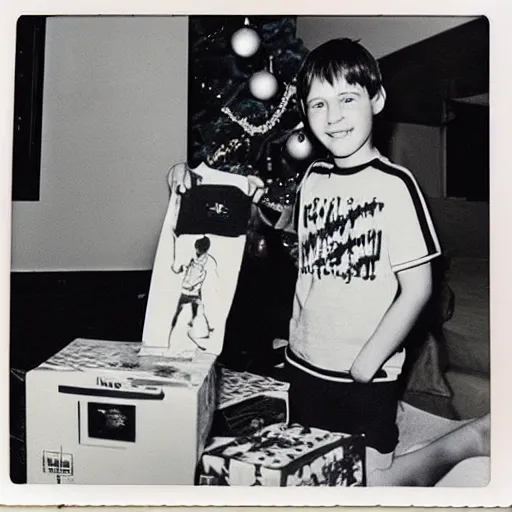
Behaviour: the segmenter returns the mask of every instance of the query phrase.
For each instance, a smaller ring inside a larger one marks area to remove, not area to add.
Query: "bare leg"
[[[489,455],[490,449],[489,437],[490,431],[490,415],[471,421],[435,440],[423,447],[411,452],[395,457],[389,468],[370,471],[368,475],[368,486],[433,486],[457,464],[470,457],[485,456]]]

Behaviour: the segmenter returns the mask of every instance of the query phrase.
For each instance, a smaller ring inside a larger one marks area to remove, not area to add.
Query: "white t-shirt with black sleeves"
[[[316,161],[310,167],[300,185],[295,214],[299,248],[299,271],[290,326],[290,349],[307,364],[303,369],[313,374],[318,367],[320,376],[336,380],[347,380],[342,374],[348,372],[361,349],[372,335],[399,292],[397,272],[431,261],[442,252],[424,198],[412,173],[404,168],[393,164],[386,158],[380,156],[367,163],[356,167],[342,169],[327,161]],[[377,380],[395,380],[400,373],[405,359],[405,351],[401,349],[382,366],[386,376]]]

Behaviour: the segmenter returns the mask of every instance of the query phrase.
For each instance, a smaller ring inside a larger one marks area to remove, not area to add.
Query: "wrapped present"
[[[364,436],[355,436],[330,432],[314,428],[306,428],[298,425],[274,424],[263,429],[251,436],[240,437],[217,446],[209,447],[203,455],[200,469],[199,484],[208,485],[252,486],[365,486],[365,449]]]
[[[218,401],[211,432],[212,436],[238,437],[252,434],[266,426],[277,423],[288,422],[288,392],[289,384],[275,379],[246,372],[240,372],[220,367],[219,376],[219,390],[217,395]]]
[[[197,465],[208,438],[216,403],[216,373],[214,368],[215,356],[204,353],[193,359],[139,355],[141,343],[78,339],[26,375],[26,399],[27,483],[124,484],[171,484],[194,485]]]

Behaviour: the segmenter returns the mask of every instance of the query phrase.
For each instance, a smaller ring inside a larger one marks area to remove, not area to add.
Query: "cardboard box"
[[[264,427],[276,423],[288,422],[288,394],[289,384],[275,379],[246,372],[240,372],[221,367],[219,371],[219,380],[218,401],[211,433],[212,436],[235,437],[252,434]]]
[[[216,402],[215,355],[199,354],[193,361],[137,355],[142,344],[133,343],[77,339],[60,352],[26,375],[27,442],[27,483],[132,484],[171,484],[194,485],[197,465],[208,437]]]
[[[365,448],[364,437],[333,433],[313,428],[305,428],[298,425],[275,424],[265,428],[251,436],[237,438],[219,446],[214,443],[203,454],[199,479],[200,485],[258,486],[365,486]]]

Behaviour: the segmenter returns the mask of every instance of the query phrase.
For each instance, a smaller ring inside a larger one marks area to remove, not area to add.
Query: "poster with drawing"
[[[157,354],[193,358],[197,352],[207,352],[219,355],[222,349],[225,324],[235,292],[246,239],[246,230],[250,207],[249,178],[215,170],[203,164],[192,171],[197,185],[182,195],[176,191],[171,194],[168,210],[163,225],[155,259],[144,326],[142,354]]]

